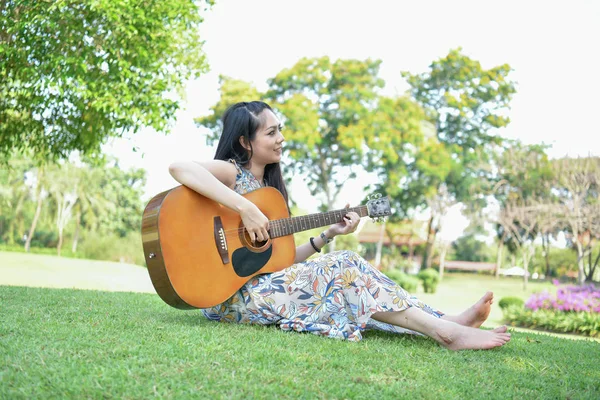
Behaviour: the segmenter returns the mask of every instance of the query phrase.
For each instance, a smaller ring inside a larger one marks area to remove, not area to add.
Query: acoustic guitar
[[[365,205],[356,207],[302,216],[290,217],[286,203],[281,193],[276,188],[264,187],[243,195],[258,207],[269,220],[269,239],[263,242],[252,242],[242,223],[240,215],[184,186],[179,186],[155,196],[147,205],[143,214],[142,227],[143,248],[148,269],[154,287],[158,294],[167,304],[180,309],[207,308],[220,304],[229,298],[255,275],[279,271],[292,265],[295,257],[294,233],[312,229],[340,222],[348,212],[354,211],[360,216],[383,217],[391,214],[388,197],[382,197],[371,200]]]

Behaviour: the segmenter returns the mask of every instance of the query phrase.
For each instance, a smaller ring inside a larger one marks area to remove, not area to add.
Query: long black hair
[[[255,137],[258,130],[261,126],[263,122],[259,117],[262,112],[266,110],[274,111],[269,105],[260,101],[252,101],[250,102],[239,102],[229,107],[224,114],[222,118],[223,131],[218,144],[214,158],[218,160],[223,160],[227,161],[231,159],[235,160],[238,165],[243,166],[247,165],[252,157],[253,151],[251,142]],[[289,209],[288,195],[282,175],[279,162],[265,165],[264,178],[266,184],[279,190],[282,194]],[[240,142],[240,137],[244,137],[244,142],[249,144],[250,150],[245,149]]]

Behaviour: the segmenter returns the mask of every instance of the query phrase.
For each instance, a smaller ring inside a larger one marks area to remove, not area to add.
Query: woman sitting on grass
[[[308,332],[320,335],[356,341],[362,340],[361,331],[372,328],[398,333],[425,334],[445,347],[453,350],[468,349],[488,349],[504,345],[511,339],[505,325],[490,331],[478,329],[488,317],[494,295],[489,291],[476,303],[460,315],[450,316],[436,310],[421,302],[353,252],[339,251],[306,261],[308,257],[319,251],[336,236],[354,232],[359,222],[359,215],[350,211],[342,221],[329,227],[318,237],[297,247],[295,264],[281,271],[255,276],[230,298],[220,305],[202,311],[211,320],[242,323],[277,324],[281,329]],[[262,102],[254,101],[237,103],[229,108],[223,116],[223,132],[216,151],[215,160],[203,162],[176,162],[169,166],[170,174],[179,182],[204,196],[238,212],[251,239],[261,241],[268,239],[269,221],[257,206],[241,195],[264,186],[270,186],[279,190],[287,202],[288,198],[280,167],[284,139],[279,121],[269,106]]]

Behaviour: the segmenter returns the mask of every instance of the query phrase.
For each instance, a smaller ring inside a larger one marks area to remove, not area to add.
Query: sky
[[[186,98],[169,135],[159,134],[147,129],[128,138],[112,140],[105,148],[106,152],[117,156],[123,168],[135,167],[147,169],[146,199],[178,184],[168,174],[168,164],[180,160],[207,160],[213,157],[215,149],[206,145],[204,131],[193,123],[193,118],[209,114],[210,106],[219,100],[218,76],[223,75],[251,82],[260,90],[266,89],[266,80],[286,68],[291,68],[301,57],[320,57],[382,60],[380,75],[386,82],[385,95],[402,95],[409,88],[399,72],[421,73],[426,71],[431,62],[447,55],[450,49],[461,47],[463,53],[480,62],[487,69],[507,62],[512,68],[511,78],[517,82],[517,90],[508,113],[512,123],[498,132],[502,136],[521,140],[526,143],[545,143],[553,146],[548,152],[551,157],[600,155],[600,128],[597,122],[600,106],[600,80],[598,76],[600,57],[600,1],[398,1],[310,0],[298,1],[276,0],[217,0],[215,6],[205,14],[205,20],[200,29],[211,71],[186,85]],[[311,196],[298,178],[291,187],[292,196],[307,212],[315,212],[319,201]],[[465,224],[458,207],[451,211],[447,222],[456,229],[446,233],[448,237],[458,236]],[[349,182],[340,195],[339,208],[347,201],[355,206],[357,182]],[[361,186],[375,177],[361,176]]]

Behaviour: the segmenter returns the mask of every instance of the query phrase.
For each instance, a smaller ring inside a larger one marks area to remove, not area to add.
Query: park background
[[[513,324],[595,337],[600,329],[598,315],[593,308],[600,272],[597,266],[600,254],[597,192],[600,137],[595,121],[600,85],[595,76],[600,55],[594,50],[600,31],[600,7],[595,2],[505,2],[501,6],[477,2],[298,2],[280,1],[155,4],[142,12],[135,2],[57,2],[45,10],[35,1],[18,5],[2,2],[2,154],[0,220],[0,260],[3,308],[9,317],[3,324],[2,343],[15,345],[3,359],[7,394],[98,395],[94,380],[114,395],[144,396],[151,387],[138,383],[134,392],[121,376],[95,372],[63,380],[77,356],[115,360],[92,333],[87,342],[99,345],[95,352],[76,339],[89,323],[108,327],[107,314],[143,320],[141,314],[114,306],[114,302],[141,303],[155,311],[154,329],[168,329],[170,319],[187,341],[194,340],[184,325],[213,345],[212,328],[233,338],[228,345],[239,349],[245,339],[260,332],[208,326],[200,317],[168,309],[153,292],[144,264],[139,228],[144,205],[154,195],[177,184],[167,173],[171,161],[212,159],[222,111],[233,102],[258,97],[270,102],[284,120],[289,170],[289,185],[295,215],[361,203],[372,190],[390,195],[396,214],[383,225],[363,224],[357,235],[335,239],[335,247],[355,250],[426,301],[456,313],[474,302],[486,288],[495,290],[497,300],[511,297]],[[514,351],[540,355],[534,362],[520,352],[501,376],[514,382],[524,369],[533,381],[519,393],[532,394],[542,385],[545,394],[592,397],[599,392],[597,373],[588,367],[599,350],[596,342],[565,343],[565,337],[543,338],[523,329],[515,338]],[[378,373],[375,363],[332,392],[311,392],[318,397],[346,397],[371,385],[381,394],[386,383],[398,388],[405,384],[423,394],[435,366],[421,364],[423,376],[396,381],[391,372]],[[129,361],[119,364],[119,371],[140,367],[138,378],[150,372],[135,361],[148,356],[157,365],[176,361],[156,361],[169,343],[130,325],[132,335],[120,338],[111,330],[112,344],[124,349],[145,333],[158,350],[123,350]],[[78,31],[81,14],[92,27],[95,16],[110,21],[117,32],[106,44],[90,41]],[[182,371],[215,369],[206,386],[211,394],[222,387],[222,377],[236,369],[251,374],[242,364],[216,366],[190,360]],[[396,360],[406,360],[401,346],[424,355],[423,342],[396,342],[386,335],[373,335],[372,340],[391,350]],[[578,374],[565,374],[560,382],[548,383],[547,368],[561,366],[569,357],[582,363]],[[194,390],[177,376],[160,379],[159,392],[168,397]],[[22,286],[145,292],[142,298],[99,292],[98,297],[78,291],[33,291]],[[74,352],[59,358],[61,323],[75,326]],[[30,365],[36,358],[51,359],[54,381],[39,378],[47,372],[42,366],[27,366],[31,377],[19,376],[16,359]],[[587,297],[568,298],[574,309],[551,309],[561,292],[576,284]],[[276,394],[297,393],[313,376],[288,381]],[[41,348],[42,337],[23,326],[28,314],[37,330],[54,339],[49,351]],[[500,268],[482,271],[477,265],[491,265],[528,271],[520,277],[502,277]],[[539,343],[570,349],[543,359],[545,349],[531,350],[526,346]],[[264,352],[274,343],[288,345],[292,338],[268,331]],[[330,156],[325,171],[319,168],[325,150],[351,156],[337,164]],[[225,392],[236,398],[252,392],[252,385],[234,384]],[[438,394],[473,395],[467,382],[454,392],[434,384]],[[465,261],[469,273],[442,272],[453,261]],[[489,327],[507,320],[496,303]],[[54,309],[66,298],[75,299],[64,315]],[[31,315],[20,310],[33,297],[39,298]],[[442,354],[449,370],[459,370],[456,358]],[[318,353],[329,345],[302,340]],[[486,393],[505,384],[493,377]],[[164,15],[171,31],[156,29]],[[297,234],[299,244],[316,232]],[[432,294],[424,292],[431,282],[438,282]],[[197,359],[207,355],[197,348]],[[474,355],[483,364],[487,356]]]

